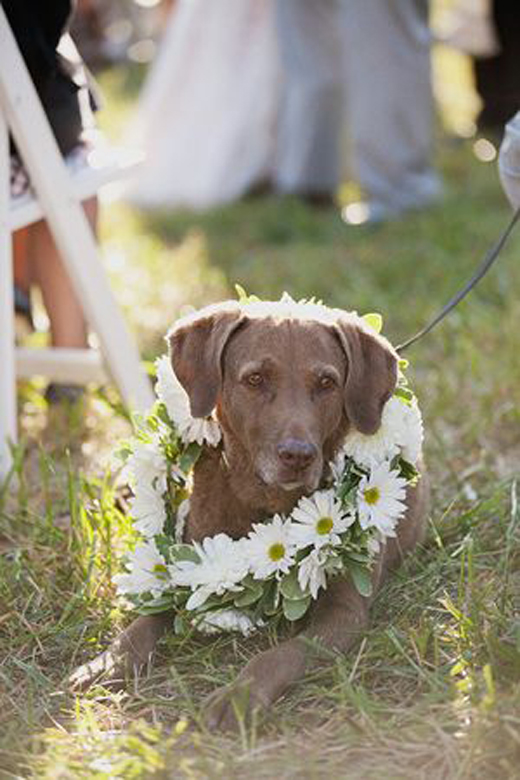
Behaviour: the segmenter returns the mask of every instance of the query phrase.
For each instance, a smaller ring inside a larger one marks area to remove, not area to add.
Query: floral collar
[[[131,504],[131,516],[137,542],[125,561],[126,571],[114,577],[118,592],[126,597],[140,613],[151,614],[174,608],[176,614],[175,627],[179,632],[195,627],[206,631],[237,630],[246,635],[261,626],[283,620],[298,621],[334,576],[350,577],[363,597],[371,593],[371,569],[375,557],[388,538],[395,537],[397,524],[406,511],[406,489],[418,480],[417,464],[422,448],[423,428],[419,406],[404,377],[405,361],[401,361],[397,389],[383,409],[381,425],[375,435],[367,436],[355,431],[348,434],[331,467],[332,478],[329,485],[301,498],[289,516],[276,515],[265,523],[255,524],[247,537],[235,541],[223,533],[189,545],[181,541],[189,506],[193,468],[203,449],[220,447],[221,433],[217,418],[196,419],[191,416],[188,397],[173,372],[169,359],[165,356],[157,360],[157,404],[137,426],[135,437],[121,451],[134,495]],[[379,331],[381,322],[379,315],[366,315],[367,324]]]

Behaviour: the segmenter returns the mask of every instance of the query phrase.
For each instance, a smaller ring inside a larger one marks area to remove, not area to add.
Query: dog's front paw
[[[204,706],[204,721],[209,730],[232,731],[238,731],[241,724],[249,723],[253,715],[265,709],[266,705],[259,694],[255,692],[250,682],[238,682],[231,686],[220,688],[208,697]]]
[[[170,611],[156,615],[137,617],[133,622],[112,644],[106,651],[96,658],[80,667],[69,677],[68,682],[70,688],[74,691],[82,691],[97,682],[102,682],[104,686],[118,689],[123,688],[128,680],[139,675],[149,665],[158,640],[173,621],[174,616],[173,612]]]
[[[76,669],[69,677],[67,681],[69,689],[74,693],[78,693],[83,692],[96,683],[100,683],[104,686],[116,690],[123,688],[127,677],[127,659],[109,649],[90,661],[84,664]]]

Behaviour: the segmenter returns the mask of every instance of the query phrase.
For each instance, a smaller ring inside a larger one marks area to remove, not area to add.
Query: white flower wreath
[[[299,620],[332,577],[349,575],[362,596],[371,594],[371,563],[385,540],[396,535],[396,525],[404,513],[406,488],[418,479],[417,462],[421,451],[423,428],[419,406],[403,375],[406,362],[401,360],[397,390],[384,407],[380,429],[370,437],[354,431],[348,434],[332,466],[330,484],[301,499],[288,517],[276,516],[262,524],[255,524],[247,537],[236,541],[222,533],[191,545],[182,542],[184,520],[188,512],[192,470],[203,448],[220,446],[221,434],[217,418],[193,419],[187,395],[174,374],[169,359],[165,356],[157,360],[157,405],[138,425],[134,439],[121,450],[134,496],[131,505],[131,518],[140,539],[126,561],[126,572],[115,576],[116,588],[143,614],[175,609],[175,627],[179,632],[193,626],[209,631],[235,630],[245,634],[276,620]],[[381,325],[380,315],[365,315],[366,322],[378,332]]]

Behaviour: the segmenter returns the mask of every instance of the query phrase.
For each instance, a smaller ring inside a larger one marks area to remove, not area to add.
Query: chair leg
[[[16,413],[16,397],[15,350],[12,250],[12,240],[9,225],[10,181],[10,165],[7,124],[0,113],[0,483],[9,471],[11,464],[9,442],[15,443],[17,436]]]

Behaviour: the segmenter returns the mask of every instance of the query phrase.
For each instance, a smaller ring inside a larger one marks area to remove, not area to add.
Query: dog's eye
[[[327,390],[331,389],[336,386],[336,382],[333,377],[328,375],[324,375],[319,379],[318,386],[320,390]]]
[[[262,375],[256,371],[255,373],[249,374],[246,378],[246,382],[248,386],[256,388],[262,385],[264,380]]]

